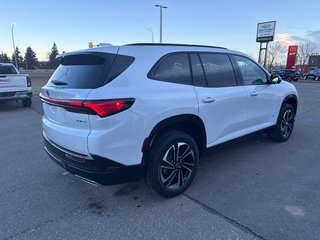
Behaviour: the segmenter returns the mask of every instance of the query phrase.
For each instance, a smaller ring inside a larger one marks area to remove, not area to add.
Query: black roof
[[[131,44],[127,44],[123,46],[178,46],[193,47],[197,47],[212,48],[227,49],[227,48],[216,46],[199,45],[187,44],[182,44],[166,43],[135,43]]]

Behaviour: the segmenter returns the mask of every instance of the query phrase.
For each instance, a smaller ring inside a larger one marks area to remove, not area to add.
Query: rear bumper
[[[0,92],[0,101],[4,101],[17,100],[27,99],[32,97],[32,91],[16,91],[12,92]]]
[[[145,174],[145,165],[143,164],[128,166],[126,166],[108,159],[97,156],[87,156],[69,151],[55,144],[45,137],[44,136],[45,149],[51,159],[60,166],[67,170],[69,172],[73,174],[89,180],[98,183],[102,185],[109,185],[118,184],[136,181],[140,180]]]

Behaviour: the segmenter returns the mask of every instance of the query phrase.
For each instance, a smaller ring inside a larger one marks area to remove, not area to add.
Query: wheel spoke
[[[182,183],[181,182],[181,172],[182,171],[178,170],[178,180],[177,185],[178,183],[178,189],[180,187]]]
[[[181,167],[191,173],[192,171],[193,170],[186,165],[191,165],[189,166],[193,167],[193,164],[181,163]]]
[[[175,145],[171,146],[165,154],[162,160],[165,163],[172,167],[174,167],[174,164],[171,162],[175,162],[173,161],[175,160],[171,158],[171,161],[168,158],[170,153],[172,152],[173,156],[173,158],[175,158],[175,146],[173,146]]]
[[[171,170],[175,170],[174,169],[173,165],[172,167],[170,166],[165,166],[161,165],[161,169]]]
[[[171,186],[172,180],[176,177],[177,173],[177,170],[176,169],[165,179],[164,179],[163,183],[167,188],[170,184]]]
[[[194,157],[193,153],[193,149],[192,151],[190,147],[188,147],[188,148],[184,153],[182,157],[181,155],[180,161],[182,162],[186,159],[187,155],[188,157],[191,153],[192,157]]]

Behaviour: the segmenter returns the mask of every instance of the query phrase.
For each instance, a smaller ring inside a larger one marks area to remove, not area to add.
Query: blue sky
[[[257,22],[277,20],[276,31],[277,39],[285,44],[297,43],[308,39],[320,43],[320,0],[299,1],[295,0],[270,0],[266,2],[257,0],[239,1],[225,0],[221,1],[213,0],[131,0],[31,0],[27,1],[17,0],[3,1],[0,17],[0,51],[5,52],[11,56],[13,51],[11,35],[11,26],[15,21],[14,33],[16,45],[23,54],[29,45],[35,51],[39,59],[46,60],[53,43],[55,41],[60,52],[87,48],[89,40],[95,43],[105,42],[117,45],[136,42],[151,42],[151,32],[146,29],[150,28],[154,31],[155,41],[159,41],[159,8],[154,7],[155,4],[162,4],[168,7],[163,13],[163,42],[178,43],[187,43],[222,46],[244,52],[256,58],[258,54],[259,44],[255,42]]]

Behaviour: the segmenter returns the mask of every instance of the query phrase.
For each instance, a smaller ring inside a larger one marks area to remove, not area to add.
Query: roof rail
[[[134,43],[130,44],[127,44],[123,46],[178,46],[193,47],[197,47],[212,48],[227,49],[227,48],[216,46],[199,45],[189,44],[182,44],[166,43]]]

